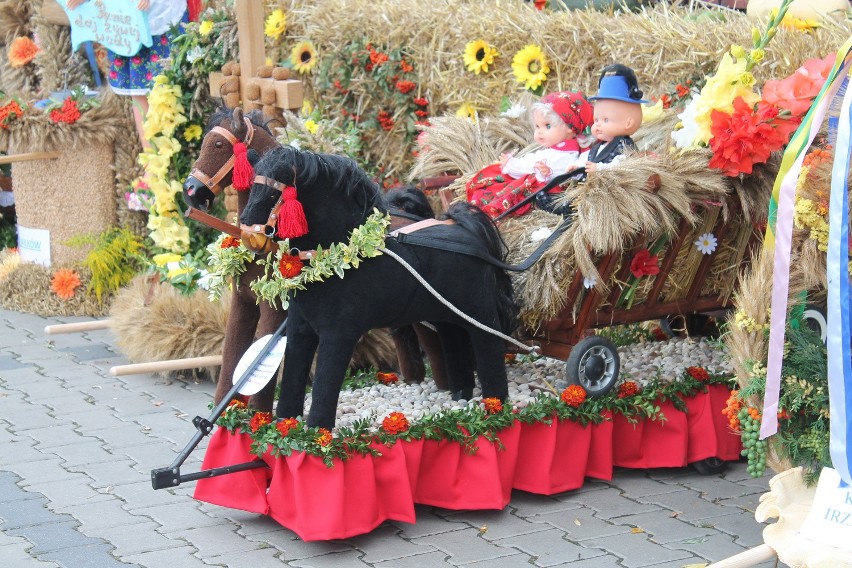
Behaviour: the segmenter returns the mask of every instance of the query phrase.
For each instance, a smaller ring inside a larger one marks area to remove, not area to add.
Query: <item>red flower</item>
[[[562,392],[560,397],[562,401],[569,406],[577,408],[585,401],[587,394],[584,388],[579,385],[570,385]]]
[[[386,131],[390,131],[394,125],[394,121],[389,112],[385,111],[381,111],[377,114],[377,118],[382,128]]]
[[[371,66],[378,66],[388,61],[389,57],[387,54],[375,51],[370,46],[370,58]]]
[[[739,96],[733,103],[734,110],[731,115],[715,110],[711,113],[711,133],[710,146],[714,154],[708,166],[722,171],[725,175],[734,177],[742,173],[747,174],[752,173],[754,164],[766,162],[771,153],[782,148],[798,125],[800,118],[784,119],[778,116],[778,108],[763,101],[759,102],[754,109]]]
[[[284,254],[279,262],[279,271],[284,278],[292,278],[300,274],[304,264],[298,256],[294,255]]]
[[[124,59],[120,57],[116,57],[113,61],[113,66],[117,68],[122,68],[124,64]]]
[[[412,91],[416,87],[416,83],[411,81],[402,80],[396,82],[395,86],[396,90],[401,93],[406,94]]]
[[[332,434],[328,429],[324,428],[319,428],[319,434],[314,441],[320,446],[325,447],[331,444],[333,438]]]
[[[142,61],[141,57],[137,56],[135,56],[131,58],[131,63],[136,66],[139,66],[142,62]]]
[[[710,378],[707,370],[701,367],[691,366],[686,369],[687,373],[695,379],[701,382],[706,382]]]
[[[808,60],[790,76],[782,80],[771,80],[766,82],[762,90],[763,100],[769,103],[790,111],[793,116],[800,116],[806,113],[827,79],[836,58],[836,53],[832,53],[822,59],[812,59]]]
[[[8,127],[7,122],[10,116],[19,117],[23,115],[23,110],[17,101],[12,101],[0,108],[0,128],[7,129]]]
[[[282,437],[285,437],[289,434],[290,430],[294,429],[298,427],[298,421],[293,418],[287,418],[283,419],[276,423],[276,428]]]
[[[413,71],[415,68],[403,59],[400,62],[400,68],[403,72],[407,73]]]
[[[159,55],[155,53],[153,54],[151,54],[150,59],[151,62],[158,62],[159,60]]]
[[[656,255],[651,255],[649,250],[647,248],[639,250],[631,261],[630,268],[631,272],[637,279],[647,275],[655,275],[659,273],[658,258]]]
[[[387,434],[398,434],[409,429],[409,422],[403,413],[399,412],[393,412],[383,419],[382,428]]]
[[[544,8],[547,2],[547,0],[534,0],[534,5],[537,10],[542,11]]]
[[[429,116],[429,115],[428,111],[427,111],[419,109],[414,111],[414,113],[417,117],[421,118],[425,118]]]
[[[229,402],[228,406],[227,406],[226,410],[233,409],[239,410],[240,409],[246,408],[247,404],[242,399],[236,398]]]
[[[69,97],[64,100],[61,109],[55,109],[50,112],[50,118],[55,123],[64,122],[70,124],[72,124],[80,118],[81,114],[78,108],[76,101]]]
[[[483,403],[487,414],[495,414],[500,412],[503,410],[503,406],[502,402],[499,398],[493,397],[483,399]]]
[[[240,239],[236,237],[228,235],[223,240],[220,246],[222,249],[233,248],[238,247],[241,243]]]
[[[654,327],[651,331],[653,338],[658,341],[664,341],[668,339],[668,335],[659,327]]]
[[[272,417],[271,413],[267,412],[256,412],[252,417],[249,422],[249,426],[252,432],[256,432],[263,426],[268,424],[272,422]]]
[[[626,381],[620,385],[618,392],[618,398],[621,399],[637,394],[640,390],[639,386],[636,382],[632,381]]]
[[[160,39],[161,46],[162,45],[168,45],[168,39],[164,34]]]
[[[386,385],[392,384],[398,382],[399,378],[396,373],[388,372],[378,372],[376,375],[378,381]]]
[[[118,73],[114,70],[111,70],[109,74],[109,75],[111,79],[115,79],[118,77]]]
[[[426,98],[414,98],[414,103],[419,106],[424,106],[422,107],[428,106],[429,102]]]

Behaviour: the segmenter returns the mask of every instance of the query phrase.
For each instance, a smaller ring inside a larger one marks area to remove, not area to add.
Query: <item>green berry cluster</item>
[[[760,424],[760,420],[756,419],[749,413],[749,409],[745,407],[739,410],[738,417],[740,424],[743,449],[741,453],[743,456],[747,456],[748,461],[747,472],[753,477],[760,477],[764,474],[766,463],[766,457],[767,441],[759,439]]]

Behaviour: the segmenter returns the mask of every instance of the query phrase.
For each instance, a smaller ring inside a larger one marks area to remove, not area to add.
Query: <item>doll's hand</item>
[[[586,174],[587,173],[595,172],[597,168],[597,163],[587,161],[585,165]]]
[[[508,161],[513,157],[514,152],[508,152],[500,155],[500,157],[499,161],[501,165],[501,166],[505,166]]]
[[[139,0],[137,5],[137,9],[141,11],[147,11],[150,7],[150,0]]]
[[[67,8],[72,10],[74,9],[85,2],[87,0],[67,0],[66,4]]]
[[[533,167],[535,171],[539,173],[541,177],[548,178],[552,175],[552,169],[548,166],[544,160],[536,162]]]

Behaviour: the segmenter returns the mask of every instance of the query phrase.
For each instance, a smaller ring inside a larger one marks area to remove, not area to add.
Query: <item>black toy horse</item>
[[[312,404],[306,423],[331,429],[335,421],[337,401],[347,364],[359,336],[371,329],[423,321],[434,323],[441,337],[451,392],[468,399],[472,394],[474,382],[469,356],[472,347],[483,397],[507,398],[504,340],[474,326],[439,301],[396,260],[385,254],[362,261],[359,268],[346,271],[344,278],[333,277],[308,285],[291,299],[287,324],[286,361],[277,412],[278,417],[302,416],[308,374],[315,351],[319,349],[312,389]],[[280,197],[297,198],[304,211],[308,233],[290,240],[290,246],[307,251],[347,242],[353,229],[362,225],[375,209],[385,210],[377,185],[349,158],[299,151],[285,147],[269,151],[256,166],[257,179],[240,220],[249,231],[242,240],[258,242],[264,233],[251,233],[251,227],[258,225],[272,235],[275,223],[270,216]],[[385,240],[385,248],[404,259],[450,303],[475,320],[508,335],[515,328],[517,312],[508,275],[481,257],[505,258],[505,246],[490,218],[474,207],[461,202],[453,206],[447,214],[449,222],[425,228],[417,233],[456,243],[468,243],[478,256],[426,247],[403,245],[390,237]],[[288,187],[281,191],[268,182],[272,179]]]

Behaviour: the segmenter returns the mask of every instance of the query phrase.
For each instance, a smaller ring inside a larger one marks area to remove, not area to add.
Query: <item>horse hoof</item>
[[[469,400],[473,397],[473,393],[472,389],[464,389],[453,392],[451,396],[453,401],[465,400]]]

